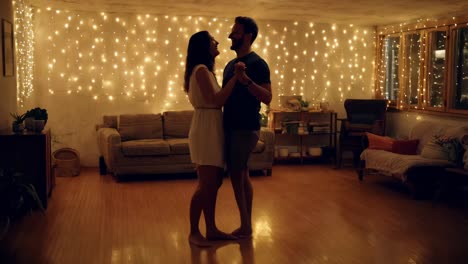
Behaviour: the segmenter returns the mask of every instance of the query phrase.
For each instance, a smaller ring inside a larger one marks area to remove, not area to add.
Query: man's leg
[[[229,154],[231,170],[231,181],[240,214],[241,226],[232,233],[232,234],[240,237],[251,236],[252,232],[251,217],[252,213],[253,191],[252,185],[249,178],[247,163],[251,152],[254,148],[258,140],[258,133],[250,131],[235,131],[232,135],[228,144],[230,144]]]
[[[245,182],[246,176],[246,170],[231,170],[231,182],[234,192],[236,200],[237,205],[240,213],[240,218],[241,224],[240,228],[236,229],[232,234],[239,237],[251,235],[252,231],[250,221],[250,216],[249,212],[247,199],[246,194]]]

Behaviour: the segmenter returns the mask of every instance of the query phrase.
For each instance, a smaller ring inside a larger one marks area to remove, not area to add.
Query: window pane
[[[454,57],[454,81],[454,97],[452,101],[452,108],[459,109],[468,110],[468,28],[461,28],[457,30],[455,42]]]
[[[400,37],[389,37],[385,39],[384,47],[385,57],[385,65],[386,69],[385,78],[385,83],[384,88],[385,86],[384,95],[385,99],[392,100],[397,100],[398,96],[399,86],[399,76],[398,72],[399,64],[399,49],[400,45],[399,43]]]
[[[420,67],[420,56],[421,58],[420,49],[420,34],[418,33],[406,35],[405,51],[405,55],[407,58],[405,68],[405,79],[407,90],[407,98],[405,98],[406,102],[411,105],[418,105]]]
[[[428,87],[429,103],[428,101],[430,107],[439,108],[443,108],[443,95],[445,79],[445,72],[446,50],[446,39],[447,35],[445,31],[435,31],[430,33],[429,37],[431,41],[430,47],[431,49],[429,55],[431,59],[429,63],[428,74]]]

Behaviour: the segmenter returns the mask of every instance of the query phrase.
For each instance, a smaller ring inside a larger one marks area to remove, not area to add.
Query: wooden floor
[[[244,240],[205,249],[190,246],[187,239],[189,229],[188,216],[189,201],[196,184],[196,178],[160,179],[142,179],[117,183],[110,175],[100,176],[97,168],[83,169],[80,176],[73,178],[58,178],[46,214],[35,213],[26,217],[11,229],[6,238],[1,242],[0,263],[58,263],[62,264],[85,263],[103,264],[108,263],[360,263],[468,263],[468,206],[444,199],[433,207],[431,201],[414,200],[392,179],[381,176],[372,176],[359,183],[353,169],[336,170],[322,165],[282,165],[273,167],[273,176],[252,176],[255,193],[253,214],[254,236],[252,240]],[[217,208],[217,223],[222,230],[233,231],[240,223],[229,179],[226,178],[219,192]]]

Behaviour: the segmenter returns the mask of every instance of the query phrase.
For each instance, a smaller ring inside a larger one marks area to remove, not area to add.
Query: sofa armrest
[[[121,136],[115,128],[99,128],[97,132],[98,144],[98,148],[100,153],[103,157],[106,163],[107,167],[111,170],[113,169],[114,165],[115,158],[117,154],[115,151],[119,151],[121,147]]]
[[[270,152],[274,154],[275,142],[275,136],[274,132],[267,128],[262,128],[260,131],[259,139],[263,141],[265,144],[265,152]]]

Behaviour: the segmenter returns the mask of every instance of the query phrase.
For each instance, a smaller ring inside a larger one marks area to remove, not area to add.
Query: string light
[[[182,88],[185,65],[185,53],[190,35],[200,30],[208,30],[220,43],[221,54],[217,59],[216,73],[218,82],[222,82],[222,70],[228,61],[235,57],[235,53],[223,48],[232,46],[228,37],[234,19],[195,17],[158,16],[150,14],[113,13],[60,10],[48,7],[41,12],[39,8],[26,5],[20,0],[15,3],[15,11],[18,60],[18,100],[22,102],[30,97],[34,90],[39,87],[35,81],[45,81],[49,94],[86,95],[93,100],[117,101],[130,99],[160,101],[165,109],[189,104]],[[261,30],[253,48],[266,60],[270,67],[273,92],[279,105],[279,95],[301,94],[309,101],[327,101],[342,100],[353,95],[360,96],[364,90],[371,96],[374,90],[372,76],[374,64],[372,60],[375,44],[373,27],[358,27],[353,25],[325,24],[298,21],[286,22],[281,21],[269,22],[257,21]],[[34,67],[48,70],[35,78]],[[35,54],[35,48],[42,51]]]

